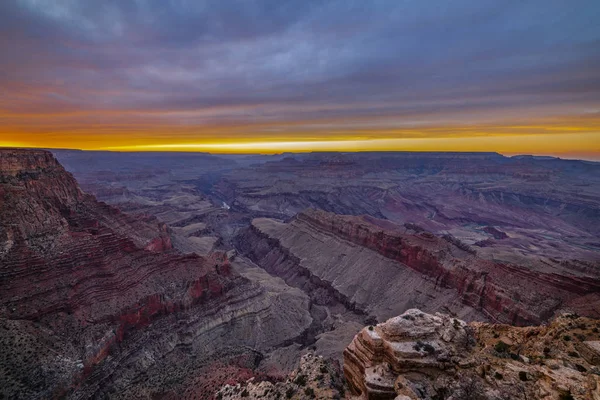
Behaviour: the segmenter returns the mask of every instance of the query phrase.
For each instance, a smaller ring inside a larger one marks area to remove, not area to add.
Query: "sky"
[[[238,152],[401,150],[436,151],[495,151],[507,154],[550,154],[573,158],[600,159],[600,0],[360,0],[0,0],[0,146],[126,150]]]

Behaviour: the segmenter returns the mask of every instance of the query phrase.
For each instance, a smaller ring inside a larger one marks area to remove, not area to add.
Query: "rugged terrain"
[[[216,156],[205,154],[122,153],[58,151],[54,153],[81,184],[47,151],[0,149],[0,340],[7,351],[0,355],[0,391],[6,398],[234,398],[246,391],[250,397],[291,393],[292,398],[338,398],[344,391],[335,363],[348,362],[348,346],[359,331],[418,307],[425,313],[442,312],[457,321],[465,320],[475,329],[509,329],[507,325],[477,325],[474,321],[536,326],[569,312],[600,319],[600,274],[598,164],[526,157],[507,158],[496,154],[321,154],[258,156]],[[346,368],[353,393],[362,392],[359,374]],[[309,377],[304,386],[295,381],[298,375]]]
[[[469,324],[444,314],[429,315],[414,308],[377,326],[368,326],[359,332],[344,353],[344,371],[352,394],[369,399],[513,399],[600,399],[600,345],[599,322],[573,314],[562,315],[545,326],[521,328],[504,325],[474,322]]]
[[[57,156],[79,179],[85,189],[112,204],[145,209],[160,207],[150,214],[172,217],[170,212],[190,204],[190,198],[208,200],[213,206],[227,211],[226,216],[207,211],[205,205],[193,213],[198,220],[208,221],[207,232],[216,232],[227,242],[240,225],[247,225],[252,217],[290,218],[309,208],[345,215],[367,215],[401,224],[411,223],[440,236],[448,234],[475,248],[481,257],[502,262],[531,266],[540,270],[558,263],[569,269],[595,268],[600,261],[599,223],[600,215],[600,163],[527,156],[505,157],[496,153],[318,153],[265,156],[217,156],[205,154],[186,155],[56,151]],[[183,226],[188,223],[179,219],[175,224]]]
[[[243,383],[224,386],[216,396],[222,399],[282,399],[337,399],[341,398],[393,400],[445,399],[452,400],[564,399],[591,400],[600,399],[600,322],[573,314],[564,314],[551,321],[548,325],[522,328],[507,325],[476,322],[468,323],[445,314],[428,314],[416,309],[411,309],[380,324],[363,327],[344,351],[344,373],[348,388],[341,384],[336,363],[310,354],[303,355],[299,367],[284,379],[277,381],[252,378]]]
[[[428,311],[444,309],[448,312],[470,319],[494,321],[519,325],[538,324],[564,309],[598,317],[597,311],[600,307],[600,281],[598,271],[591,268],[585,271],[569,270],[558,263],[546,266],[543,270],[512,264],[496,262],[478,256],[476,250],[451,237],[439,237],[415,227],[398,226],[388,221],[367,217],[344,216],[320,211],[310,210],[299,214],[286,224],[272,219],[255,219],[244,235],[240,236],[238,246],[243,252],[268,271],[290,281],[298,280],[297,275],[306,275],[309,279],[331,289],[335,295],[350,307],[372,315],[379,320],[386,319],[414,306]]]
[[[281,345],[297,336],[311,325],[307,296],[272,278],[251,280],[234,271],[225,253],[214,252],[207,256],[177,253],[172,247],[168,227],[148,215],[128,216],[82,192],[71,174],[67,173],[50,153],[43,151],[2,149],[0,153],[0,337],[3,349],[0,359],[0,391],[5,398],[96,397],[127,398],[160,396],[185,392],[188,398],[206,398],[231,377],[223,373],[205,377],[204,369],[214,372],[213,360],[218,360],[217,368],[253,370],[262,356],[258,351]],[[252,274],[251,267],[243,273]]]

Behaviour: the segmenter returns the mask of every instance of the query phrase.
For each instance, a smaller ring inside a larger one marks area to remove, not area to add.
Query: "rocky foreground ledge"
[[[344,373],[352,394],[365,399],[561,399],[600,399],[600,321],[581,317],[574,314],[563,314],[548,325],[533,327],[515,327],[507,325],[480,323],[466,323],[458,319],[438,313],[434,315],[426,314],[415,308],[380,324],[366,327],[357,334],[344,353]]]
[[[440,400],[531,400],[536,399],[559,400],[600,400],[600,321],[569,314],[562,315],[547,325],[532,327],[523,327],[475,322],[468,324],[461,320],[442,314],[431,315],[416,309],[410,309],[401,315],[374,326],[367,326],[359,332],[345,350],[343,370],[345,385],[335,362],[309,353],[303,356],[299,368],[283,380],[252,379],[242,384],[224,386],[215,396],[219,400],[248,399],[313,399]]]

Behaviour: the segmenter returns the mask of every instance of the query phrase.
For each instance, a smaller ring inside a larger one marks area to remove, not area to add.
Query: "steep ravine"
[[[258,218],[236,238],[235,243],[240,252],[272,274],[283,278],[291,285],[303,288],[314,299],[319,291],[325,287],[328,294],[351,310],[356,310],[381,320],[413,307],[431,311],[449,312],[468,320],[485,320],[522,325],[538,324],[550,318],[559,310],[571,310],[590,315],[591,305],[599,302],[600,280],[589,276],[562,275],[531,270],[523,266],[495,262],[480,258],[452,243],[429,233],[399,233],[389,222],[366,217],[343,216],[309,209],[285,223],[270,219]],[[583,295],[588,301],[580,301]]]
[[[458,295],[455,291],[441,287],[433,280],[423,279],[420,275],[403,265],[388,259],[367,248],[349,242],[324,229],[312,231],[304,230],[297,225],[283,223],[267,219],[255,219],[250,227],[244,230],[236,237],[235,242],[238,251],[273,275],[283,278],[289,285],[302,288],[311,298],[314,304],[331,306],[340,303],[347,309],[360,316],[370,316],[370,320],[381,320],[416,305],[431,310],[442,309],[457,313],[469,319],[485,319],[484,315],[478,314],[470,307],[458,301]]]
[[[347,318],[354,321],[374,320],[374,316],[369,317],[367,313],[345,295],[332,286],[330,282],[322,279],[309,269],[302,265],[301,260],[280,244],[279,240],[268,237],[257,229],[254,225],[251,225],[234,238],[234,244],[238,252],[247,257],[270,274],[283,279],[287,285],[300,289],[310,297],[310,311],[314,321],[309,328],[298,337],[295,341],[305,346],[311,345],[316,341],[316,337],[320,334],[331,329],[327,320],[331,319],[332,310],[345,313]]]

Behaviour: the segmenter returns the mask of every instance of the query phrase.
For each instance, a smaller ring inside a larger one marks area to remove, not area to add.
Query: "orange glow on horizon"
[[[155,143],[87,148],[80,148],[72,146],[34,146],[11,142],[0,142],[0,147],[70,148],[86,150],[175,152],[202,152],[228,154],[238,154],[251,153],[272,154],[286,152],[339,151],[343,152],[376,151],[486,152],[496,152],[508,155],[523,154],[550,155],[569,158],[600,160],[600,133],[570,134],[493,136],[438,138],[395,138],[373,139],[347,139],[317,140],[237,141],[182,143]]]
[[[387,118],[375,119],[349,118],[337,120],[295,121],[281,121],[269,123],[177,126],[169,121],[116,121],[113,125],[105,122],[85,123],[78,121],[47,120],[43,117],[38,126],[28,119],[28,126],[0,128],[0,147],[65,148],[87,150],[201,152],[220,153],[258,153],[269,154],[286,152],[335,151],[421,151],[494,152],[505,154],[519,154],[552,155],[573,158],[600,160],[600,117],[593,114],[533,121],[498,124],[415,124],[408,126],[393,127],[394,120]]]

